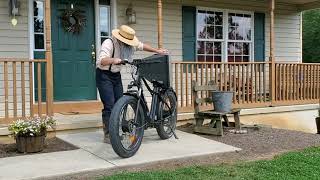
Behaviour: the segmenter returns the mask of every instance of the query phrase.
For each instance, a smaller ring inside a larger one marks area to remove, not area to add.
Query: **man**
[[[120,64],[122,60],[127,60],[132,61],[132,57],[135,51],[138,50],[151,52],[159,54],[166,54],[169,52],[164,49],[157,49],[150,46],[139,41],[135,34],[134,30],[128,26],[123,25],[118,29],[114,29],[112,32],[112,37],[104,41],[101,48],[100,52],[99,57],[96,63],[96,81],[97,87],[99,91],[100,97],[103,104],[102,116],[104,136],[104,143],[109,141],[108,133],[109,135],[108,125],[109,127],[109,120],[112,109],[115,103],[123,94],[123,89],[120,71],[121,71],[121,66]]]

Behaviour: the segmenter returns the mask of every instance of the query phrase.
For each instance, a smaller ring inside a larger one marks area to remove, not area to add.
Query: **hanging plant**
[[[86,25],[86,20],[87,20],[84,14],[84,11],[79,10],[67,9],[63,11],[60,17],[61,21],[63,27],[66,32],[70,32],[75,34],[79,34],[83,29]]]

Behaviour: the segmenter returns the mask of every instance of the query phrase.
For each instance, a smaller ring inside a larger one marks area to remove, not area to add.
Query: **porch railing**
[[[276,88],[275,93],[275,100],[274,105],[281,105],[300,104],[319,103],[320,95],[320,64],[316,64],[302,63],[298,64],[280,63],[275,63],[275,73],[276,77],[275,88]]]
[[[21,118],[31,117],[36,115],[40,116],[45,115],[47,111],[45,107],[46,103],[43,103],[43,97],[45,97],[44,78],[42,78],[42,74],[46,72],[45,65],[46,61],[44,60],[15,59],[0,58],[0,124],[6,124],[10,123],[14,120]],[[34,101],[36,96],[37,102]]]
[[[195,81],[200,84],[206,84],[210,81],[212,81],[218,86],[218,90],[234,92],[233,101],[233,106],[244,108],[263,107],[283,105],[316,103],[319,102],[319,91],[320,64],[294,64],[276,63],[274,67],[276,77],[274,98],[272,98],[272,89],[270,78],[270,72],[272,72],[272,64],[269,62],[255,62],[233,63],[217,63],[183,62],[172,62],[173,86],[178,96],[178,104],[179,112],[193,112],[193,100],[191,82]],[[208,96],[208,93],[203,93],[198,96],[203,97]],[[212,105],[203,105],[203,107],[210,106]]]

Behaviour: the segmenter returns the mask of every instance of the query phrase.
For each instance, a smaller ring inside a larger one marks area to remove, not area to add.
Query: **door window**
[[[100,36],[101,44],[102,44],[104,40],[111,36],[110,23],[110,1],[106,0],[100,0],[99,3],[99,14],[100,24],[99,22]]]

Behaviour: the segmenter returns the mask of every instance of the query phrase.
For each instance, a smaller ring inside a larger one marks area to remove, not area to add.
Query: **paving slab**
[[[59,134],[58,137],[80,148],[78,150],[38,154],[4,158],[0,159],[0,179],[8,180],[15,179],[31,179],[65,175],[80,172],[123,167],[166,160],[173,160],[177,158],[185,158],[218,153],[235,151],[241,149],[195,135],[177,131],[179,138],[178,140],[173,138],[166,140],[161,140],[158,136],[155,130],[147,130],[145,134],[141,147],[136,155],[130,158],[124,159],[117,156],[110,145],[102,142],[103,136],[102,131],[86,132],[71,134]]]
[[[49,153],[38,154],[13,157],[5,158],[0,159],[0,179],[3,180],[31,179],[45,177],[61,175],[80,172],[94,170],[111,168],[115,166],[107,162],[84,150],[80,149],[78,150],[68,151]]]
[[[146,131],[140,148],[136,155],[130,158],[124,159],[119,157],[113,150],[110,144],[102,143],[103,135],[102,131],[89,132],[63,135],[58,135],[59,138],[87,151],[107,161],[108,162],[117,166],[127,166],[148,163],[160,161],[165,160],[170,160],[180,158],[184,158],[226,152],[230,152],[240,150],[240,149],[235,147],[201,137],[197,135],[186,133],[181,131],[177,131],[178,139],[173,138],[166,140],[161,140],[158,136],[155,130]]]

